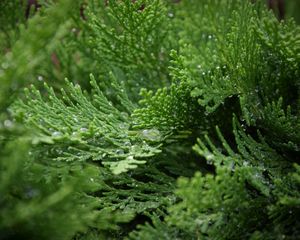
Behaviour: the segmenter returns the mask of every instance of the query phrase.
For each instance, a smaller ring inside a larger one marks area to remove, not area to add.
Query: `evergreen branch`
[[[88,161],[86,160],[101,161],[104,165],[108,165],[116,175],[145,163],[144,159],[155,155],[159,153],[161,133],[157,130],[151,129],[139,131],[134,131],[130,129],[132,122],[130,117],[112,105],[99,88],[94,78],[91,75],[91,84],[94,88],[95,93],[90,100],[79,86],[66,82],[68,92],[62,91],[62,99],[57,97],[52,88],[45,84],[45,88],[49,96],[44,100],[40,92],[33,87],[31,90],[26,90],[27,101],[18,103],[14,108],[19,116],[24,115],[23,120],[29,125],[37,127],[40,131],[40,134],[50,137],[54,145],[50,146],[55,154],[48,153],[51,157],[58,161]],[[120,102],[123,109],[132,109],[133,105],[117,84],[113,83],[115,88],[118,88]]]
[[[67,31],[66,30],[70,23],[67,19],[68,15],[77,4],[73,1],[65,1],[54,5],[45,10],[45,14],[49,17],[44,17],[40,15],[36,15],[28,21],[28,25],[27,29],[24,25],[20,25],[20,35],[19,39],[13,47],[11,51],[5,55],[2,64],[2,69],[0,77],[0,80],[3,86],[0,90],[0,102],[2,102],[8,97],[12,90],[23,86],[31,77],[31,80],[36,79],[36,75],[32,75],[35,69],[37,69],[40,63],[44,61],[51,60],[50,57],[51,53],[55,48],[59,39],[65,35]],[[2,108],[8,105],[0,106]]]

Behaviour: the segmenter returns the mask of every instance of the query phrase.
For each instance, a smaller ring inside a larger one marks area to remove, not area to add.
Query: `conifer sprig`
[[[58,161],[101,161],[103,165],[108,165],[114,173],[118,174],[133,168],[145,163],[144,159],[160,153],[160,143],[162,136],[158,130],[154,129],[146,129],[138,131],[131,130],[132,122],[130,116],[130,112],[123,112],[115,107],[105,96],[97,85],[95,78],[91,75],[91,84],[93,88],[93,94],[91,98],[77,85],[72,84],[66,80],[67,90],[62,89],[62,100],[57,96],[52,88],[45,84],[45,88],[48,95],[45,101],[40,92],[34,88],[26,90],[27,102],[20,101],[15,107],[19,112],[18,115],[23,117],[26,123],[39,129],[41,134],[50,137],[53,144],[52,149],[49,154],[53,158]],[[117,93],[121,108],[128,111],[132,109],[133,105],[126,94],[114,83],[114,88],[118,89]]]
[[[6,5],[0,18],[1,28],[8,37],[0,40],[1,56],[0,79],[0,239],[74,239],[79,240],[102,239],[241,239],[296,240],[300,235],[299,210],[299,128],[300,79],[299,72],[300,27],[291,19],[278,20],[262,1],[226,0],[194,0],[184,1],[144,0],[123,0],[41,1],[39,10],[28,18],[12,15],[23,11],[27,1],[21,1],[22,8],[14,9],[16,2]]]

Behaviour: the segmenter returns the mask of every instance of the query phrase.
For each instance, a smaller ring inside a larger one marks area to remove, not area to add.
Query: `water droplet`
[[[139,152],[140,148],[138,146],[134,145],[132,146],[131,147],[130,153],[131,152]]]
[[[131,155],[126,158],[128,160],[134,160],[134,157]]]
[[[246,161],[244,161],[243,164],[243,166],[248,166],[250,164]]]
[[[81,130],[79,131],[83,132],[87,132],[89,130],[87,128],[83,127],[79,129]]]
[[[9,120],[5,120],[4,122],[4,126],[8,128],[11,128],[13,126],[13,122]]]
[[[170,12],[169,14],[168,12],[168,16],[171,18],[174,17],[174,14]]]
[[[94,179],[92,178],[89,179],[91,180],[89,181],[94,182]]]
[[[155,129],[146,129],[142,131],[142,137],[147,140],[154,141],[159,141],[161,137],[160,132],[159,130]]]
[[[209,34],[208,39],[212,39],[212,36],[210,35]]]
[[[117,149],[116,152],[116,154],[121,155],[125,154],[123,153],[125,152],[121,149]]]
[[[129,114],[128,116],[128,113],[124,112],[121,112],[121,116],[124,118],[128,118]]]
[[[52,134],[53,137],[58,137],[62,135],[62,133],[58,131],[54,131]]]
[[[5,63],[1,63],[3,64],[1,65],[3,69],[7,69],[9,67],[8,63],[4,62]]]
[[[235,164],[236,163],[232,162],[230,167],[232,172],[236,171],[235,170]]]
[[[127,124],[126,124],[122,122],[123,123],[121,123],[118,125],[120,129],[127,129],[128,128]]]
[[[31,188],[27,190],[25,194],[26,198],[30,199],[35,197],[39,195],[40,194],[39,190]]]
[[[207,161],[207,164],[211,165],[213,162],[212,160],[214,159],[214,155],[210,153],[206,153],[204,156]]]
[[[44,77],[43,79],[43,76],[38,75],[40,76],[37,77],[38,81],[43,81]]]

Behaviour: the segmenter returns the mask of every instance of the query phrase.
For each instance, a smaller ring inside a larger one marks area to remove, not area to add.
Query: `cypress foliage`
[[[0,76],[0,239],[217,239],[252,239],[300,239],[300,168],[299,164],[300,138],[300,28],[291,17],[279,21],[263,1],[221,0],[191,0],[187,1],[147,0],[103,0],[68,1],[38,1],[39,9],[29,8],[26,1],[5,1],[1,2],[0,33],[1,64]],[[296,2],[287,4],[287,9],[297,6]],[[286,16],[293,15],[291,9]]]

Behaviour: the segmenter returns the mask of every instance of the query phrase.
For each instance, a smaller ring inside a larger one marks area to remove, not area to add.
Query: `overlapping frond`
[[[300,27],[291,19],[278,21],[273,13],[266,8],[264,1],[214,0],[166,1],[162,0],[125,0],[41,1],[39,9],[30,17],[12,15],[24,11],[26,1],[21,1],[19,10],[15,10],[16,2],[6,5],[0,18],[2,33],[8,40],[0,39],[0,51],[6,53],[1,57],[0,76],[0,238],[9,239],[150,239],[269,239],[297,239],[299,235],[299,165],[300,125],[299,120],[300,92],[299,75]]]

